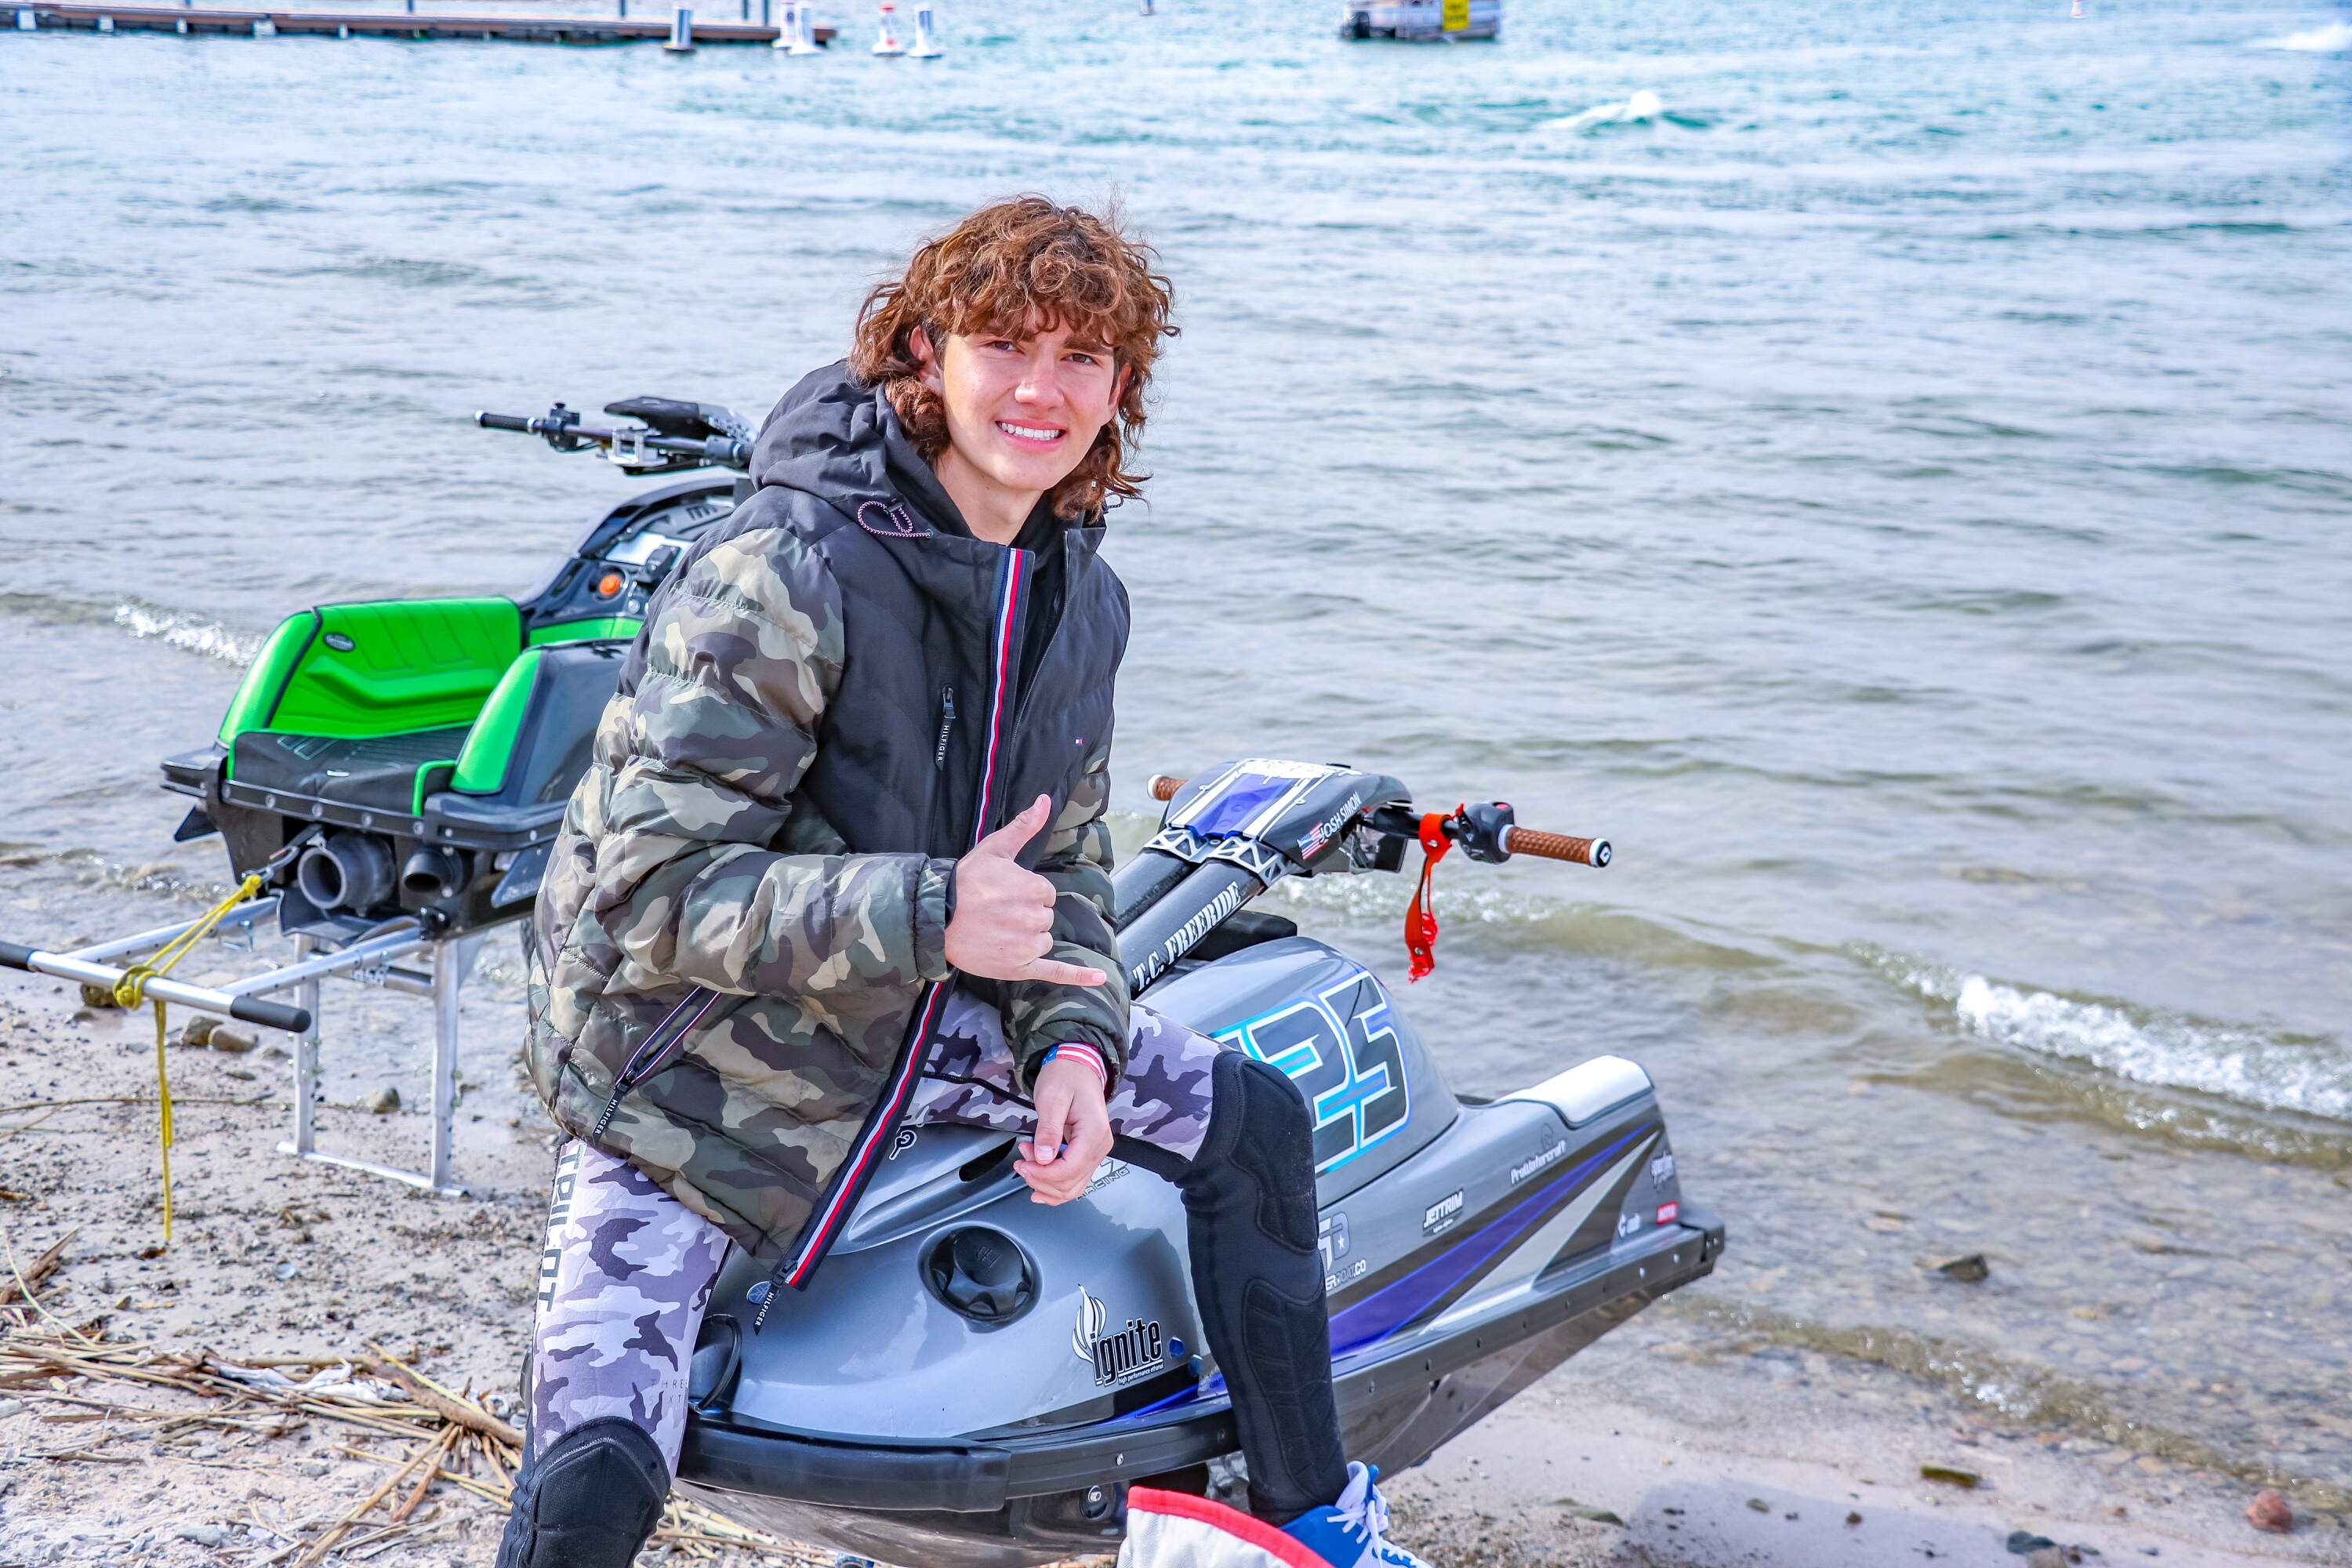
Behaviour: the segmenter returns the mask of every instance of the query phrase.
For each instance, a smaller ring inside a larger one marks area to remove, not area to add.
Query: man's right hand
[[[1108,977],[1101,970],[1051,960],[1055,889],[1045,878],[1021,867],[1014,857],[1047,824],[1052,799],[1042,795],[1028,809],[983,839],[958,862],[955,876],[956,910],[946,931],[946,955],[950,964],[964,973],[984,978],[1091,986],[1106,984]]]

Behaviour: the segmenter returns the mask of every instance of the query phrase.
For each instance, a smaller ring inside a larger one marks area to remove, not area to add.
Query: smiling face
[[[1108,348],[1088,332],[1053,323],[1034,323],[1025,335],[948,333],[937,346],[919,327],[910,335],[908,347],[919,365],[922,383],[942,398],[949,444],[934,459],[935,470],[977,534],[1008,543],[1044,494],[1055,489],[1078,467],[1116,412],[1126,377]]]

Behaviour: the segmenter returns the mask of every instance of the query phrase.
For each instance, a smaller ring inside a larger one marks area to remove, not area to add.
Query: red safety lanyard
[[[1439,923],[1433,912],[1433,874],[1435,867],[1453,845],[1443,830],[1446,814],[1432,813],[1421,816],[1418,837],[1425,854],[1420,879],[1406,913],[1404,935],[1410,960],[1410,980],[1415,982],[1434,971],[1434,946],[1439,933]]]

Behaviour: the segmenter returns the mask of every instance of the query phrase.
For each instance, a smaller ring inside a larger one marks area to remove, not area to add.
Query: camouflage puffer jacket
[[[895,1130],[950,986],[984,986],[1002,1010],[1025,1079],[1051,1043],[1084,1039],[1118,1070],[1127,1037],[1128,992],[1112,941],[1107,801],[1113,681],[1129,626],[1125,592],[1098,553],[1098,520],[1055,527],[1058,619],[1024,637],[1042,553],[974,540],[898,429],[887,401],[835,366],[804,378],[772,413],[756,447],[754,495],[698,541],[655,598],[551,852],[529,943],[530,1066],[540,1094],[562,1129],[626,1160],[796,1284],[805,1283]],[[1057,886],[1054,957],[1107,971],[1100,988],[983,982],[954,976],[943,952],[951,862],[1041,793],[1055,798],[1055,817],[1021,858]]]

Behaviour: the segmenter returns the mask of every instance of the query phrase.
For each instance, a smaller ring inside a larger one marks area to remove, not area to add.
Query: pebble
[[[1980,1283],[1989,1277],[1990,1270],[1987,1259],[1981,1253],[1973,1253],[1952,1258],[1935,1266],[1935,1272],[1962,1283]]]
[[[281,1282],[292,1279],[298,1271],[298,1266],[290,1261],[279,1263],[273,1270],[274,1277]]]
[[[1958,1487],[1967,1489],[1975,1489],[1979,1484],[1982,1479],[1978,1473],[1956,1467],[1936,1464],[1923,1464],[1917,1468],[1921,1479]]]
[[[224,1053],[243,1054],[254,1050],[258,1043],[257,1037],[249,1033],[218,1026],[210,1032],[209,1044],[212,1049]]]
[[[315,1479],[326,1475],[331,1468],[326,1462],[316,1460],[304,1460],[297,1463],[294,1468],[301,1474],[307,1477]]]
[[[402,1103],[397,1086],[386,1085],[374,1099],[370,1108],[377,1115],[386,1114],[399,1110]]]
[[[210,1042],[219,1021],[212,1016],[199,1014],[188,1020],[180,1032],[180,1042],[187,1047],[205,1047]]]
[[[2264,1489],[2257,1493],[2247,1508],[2246,1514],[2249,1522],[2256,1529],[2271,1532],[2288,1533],[2294,1528],[2291,1508],[2282,1495],[2273,1489]]]
[[[181,1526],[175,1532],[178,1538],[206,1546],[219,1546],[227,1540],[227,1531],[221,1526],[210,1524],[192,1524]]]
[[[2012,1555],[2026,1555],[2040,1551],[2055,1547],[2057,1543],[2046,1537],[2023,1530],[2014,1530],[2006,1538],[2006,1550]]]
[[[0,1420],[19,1413],[25,1406],[23,1400],[9,1398],[0,1398]]]
[[[1754,1511],[1767,1513],[1770,1511],[1769,1505],[1763,1500],[1759,1498],[1750,1498],[1746,1500],[1746,1507]]]

